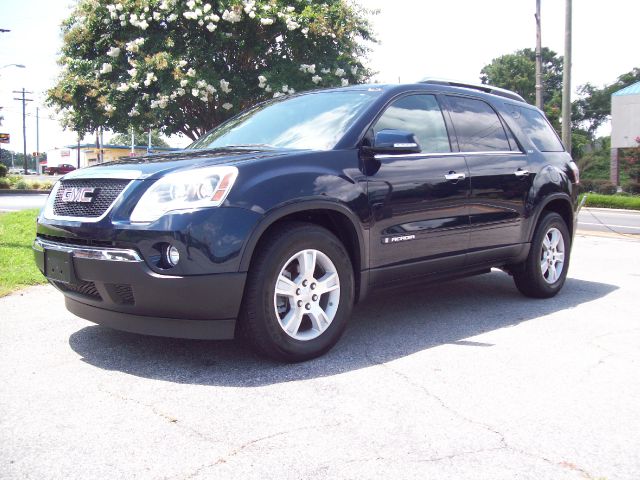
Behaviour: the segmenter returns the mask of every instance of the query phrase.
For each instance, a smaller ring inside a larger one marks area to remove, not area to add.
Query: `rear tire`
[[[305,361],[323,354],[335,345],[344,331],[353,306],[354,292],[354,275],[349,256],[343,245],[331,232],[314,224],[298,223],[287,223],[271,233],[260,245],[249,272],[239,320],[239,328],[257,352],[280,361],[291,362]]]
[[[534,298],[548,298],[556,295],[561,289],[565,282],[569,265],[571,246],[571,238],[566,224],[561,216],[554,212],[548,212],[540,219],[533,238],[527,259],[521,264],[512,269],[514,281],[519,291],[526,296]]]

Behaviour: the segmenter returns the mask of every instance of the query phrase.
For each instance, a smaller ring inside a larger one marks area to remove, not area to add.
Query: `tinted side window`
[[[396,100],[387,108],[374,127],[374,134],[385,129],[395,129],[408,131],[414,133],[423,153],[438,153],[451,151],[449,140],[442,112],[434,95],[411,95]]]
[[[448,101],[451,107],[451,116],[458,140],[460,150],[464,152],[493,151],[511,151],[510,146],[502,124],[495,111],[485,101],[463,97],[447,96]]]
[[[538,111],[513,105],[510,105],[512,109],[512,115],[522,129],[540,151],[545,152],[561,152],[565,149],[554,131],[542,114]]]

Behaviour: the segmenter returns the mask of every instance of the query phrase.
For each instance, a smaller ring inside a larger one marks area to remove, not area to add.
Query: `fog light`
[[[165,250],[165,259],[167,264],[172,267],[176,266],[179,262],[180,256],[178,249],[172,245],[168,245]]]

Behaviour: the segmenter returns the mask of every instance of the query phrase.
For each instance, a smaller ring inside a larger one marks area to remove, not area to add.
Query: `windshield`
[[[240,114],[229,121],[206,134],[190,146],[189,149],[217,148],[235,146],[252,146],[256,145],[277,148],[326,150],[333,149],[349,127],[352,120],[374,99],[373,92],[352,90],[314,93],[289,98],[285,100],[266,103]]]

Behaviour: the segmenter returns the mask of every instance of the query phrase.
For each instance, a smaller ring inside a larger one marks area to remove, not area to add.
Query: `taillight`
[[[571,161],[569,164],[569,166],[573,172],[575,179],[575,183],[578,184],[580,183],[580,178],[579,169],[575,162]]]

